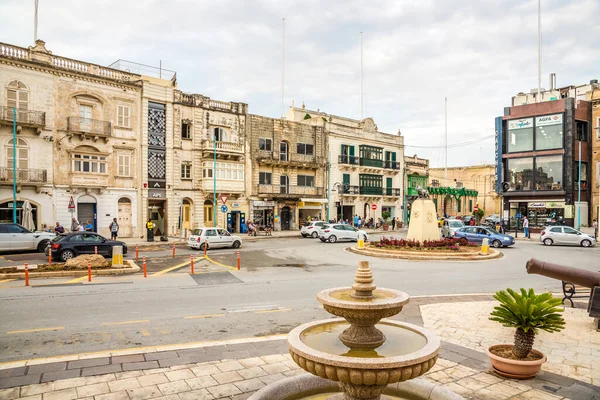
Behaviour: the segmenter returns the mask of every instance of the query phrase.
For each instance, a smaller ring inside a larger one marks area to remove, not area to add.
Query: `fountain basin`
[[[427,372],[436,362],[440,346],[440,341],[436,336],[422,328],[414,325],[392,320],[385,320],[381,322],[387,328],[404,330],[410,335],[418,337],[424,346],[411,348],[409,352],[400,351],[400,355],[381,356],[377,355],[355,357],[347,355],[339,355],[335,348],[330,351],[322,351],[308,345],[303,333],[323,327],[326,331],[328,326],[344,323],[344,319],[336,319],[316,321],[299,326],[290,332],[288,336],[288,342],[290,353],[295,362],[303,369],[322,378],[348,385],[382,387],[386,385],[413,379]],[[392,348],[403,345],[391,338],[387,344]]]

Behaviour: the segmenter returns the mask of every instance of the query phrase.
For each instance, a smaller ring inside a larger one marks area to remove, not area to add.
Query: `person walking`
[[[525,216],[523,219],[523,225],[525,236],[526,238],[530,238],[529,229],[529,222],[527,217]]]
[[[63,226],[58,222],[56,222],[56,225],[54,229],[54,233],[58,235],[64,233],[65,231]]]
[[[117,220],[117,218],[113,218],[113,221],[110,223],[109,228],[109,229],[111,233],[111,240],[116,240],[118,235],[119,226]]]
[[[359,217],[358,216],[357,228],[360,229],[362,228],[362,222],[363,222],[361,218]]]
[[[593,219],[594,236],[594,237],[597,241],[598,237],[598,221],[595,219]]]
[[[395,230],[396,222],[396,218],[392,218],[392,230]]]
[[[76,232],[78,229],[79,223],[76,218],[72,218],[71,228],[71,232]]]

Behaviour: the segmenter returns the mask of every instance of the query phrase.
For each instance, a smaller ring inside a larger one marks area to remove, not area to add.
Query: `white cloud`
[[[360,116],[359,32],[364,30],[364,50],[366,114],[373,116],[381,131],[395,132],[400,128],[409,145],[441,145],[444,127],[444,96],[448,97],[449,143],[455,143],[478,138],[493,133],[494,117],[501,115],[514,94],[537,87],[537,1],[504,0],[408,1],[311,0],[282,2],[277,0],[233,1],[158,1],[108,0],[89,2],[61,0],[40,0],[39,35],[55,54],[107,65],[120,58],[155,66],[162,60],[163,67],[177,71],[180,90],[204,94],[220,100],[248,102],[252,113],[278,117],[281,109],[281,17],[286,17],[286,64],[285,97],[286,107],[294,100],[298,106],[303,101],[311,108],[355,118]],[[549,72],[556,72],[558,85],[581,84],[600,77],[598,69],[600,58],[594,38],[600,37],[600,29],[593,16],[600,14],[600,3],[596,0],[542,0],[543,66],[542,86],[546,86]],[[24,46],[32,44],[33,1],[3,0],[0,4],[0,15],[7,16],[0,26],[1,41]],[[449,165],[464,165],[493,160],[493,141],[489,141],[449,150]],[[408,147],[406,153],[429,157],[434,167],[441,162],[440,149],[418,149]]]

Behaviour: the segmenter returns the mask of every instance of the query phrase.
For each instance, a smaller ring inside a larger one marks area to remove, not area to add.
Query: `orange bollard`
[[[25,271],[25,286],[29,286],[29,278],[28,267],[28,263],[24,263]]]
[[[91,262],[88,262],[88,282],[91,282],[92,279],[91,274]]]
[[[52,255],[50,250],[48,257],[48,264],[51,265],[52,265]]]
[[[98,252],[97,246],[94,246],[94,254],[96,254],[97,256]]]
[[[240,270],[241,264],[240,253],[241,252],[237,251],[237,270]]]
[[[146,259],[144,255],[143,260],[143,270],[144,278],[148,277],[147,276],[147,268]]]
[[[176,253],[175,247],[175,243],[173,243],[172,252],[172,257],[175,258],[175,251]]]
[[[139,247],[140,246],[136,245],[136,249],[135,252],[136,256],[134,257],[136,257],[136,261],[138,261],[139,257]]]
[[[190,262],[191,270],[191,274],[194,274],[194,259],[193,255],[190,255]]]
[[[204,246],[204,255],[206,258],[207,252],[207,244],[205,241]]]

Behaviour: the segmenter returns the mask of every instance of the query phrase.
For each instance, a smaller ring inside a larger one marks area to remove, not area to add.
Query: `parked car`
[[[510,246],[514,244],[516,240],[512,236],[500,233],[490,228],[483,226],[467,226],[458,229],[454,234],[454,237],[459,239],[465,243],[469,242],[481,244],[484,238],[488,239],[490,245],[497,248]]]
[[[465,226],[465,225],[462,220],[456,219],[449,219],[445,221],[444,222],[441,232],[443,237],[449,238],[454,236],[454,232],[459,229]]]
[[[322,227],[322,226],[327,224],[326,222],[322,221],[314,221],[304,224],[301,228],[301,233],[302,237],[307,237],[311,236],[312,238],[316,238],[319,236],[318,232],[318,228]]]
[[[113,246],[122,246],[123,250],[123,254],[127,254],[127,245],[121,241],[115,241],[107,239],[97,233],[89,232],[76,232],[72,233],[57,236],[51,240],[45,251],[47,257],[51,252],[53,260],[59,260],[64,262],[70,259],[83,254],[94,254],[96,249],[99,255],[106,257],[112,257]]]
[[[50,240],[51,240],[57,236],[53,233],[47,232],[32,232],[18,224],[10,223],[0,223],[0,251],[22,251],[31,250],[40,252],[44,252]]]
[[[212,248],[227,247],[238,248],[242,245],[242,241],[241,237],[229,233],[226,229],[218,228],[200,228],[192,231],[192,233],[188,240],[188,246],[192,249],[204,249],[207,245],[207,249]]]
[[[548,246],[555,244],[560,245],[569,245],[587,247],[595,246],[596,242],[594,237],[567,226],[546,226],[540,235],[540,241]]]
[[[462,222],[463,220],[464,225],[469,225],[470,223],[474,218],[472,215],[466,215],[462,217]]]
[[[501,220],[499,215],[495,214],[492,214],[487,217],[486,217],[484,221],[489,224],[494,226],[499,223],[500,223]]]
[[[338,241],[342,241],[346,240],[351,241],[357,241],[362,236],[366,242],[368,239],[368,234],[364,230],[360,230],[356,228],[346,224],[329,224],[320,228],[319,239],[323,242],[327,242],[334,243]]]
[[[443,217],[439,217],[438,220],[438,227],[442,228],[441,227],[443,226],[444,222],[446,219]]]

